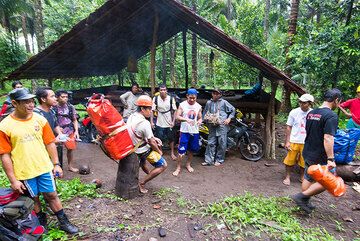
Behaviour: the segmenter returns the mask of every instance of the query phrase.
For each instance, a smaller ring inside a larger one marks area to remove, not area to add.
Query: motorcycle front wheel
[[[255,135],[251,135],[250,137],[249,135],[249,140],[248,144],[243,138],[240,142],[239,145],[240,152],[245,159],[250,161],[254,161],[255,162],[259,160],[264,156],[265,152],[265,144],[262,139]]]

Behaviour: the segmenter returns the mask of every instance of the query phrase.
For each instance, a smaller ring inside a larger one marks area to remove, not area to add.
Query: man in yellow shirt
[[[0,153],[4,170],[9,180],[13,190],[22,194],[28,194],[34,199],[35,203],[34,211],[36,212],[42,225],[46,226],[46,218],[45,214],[41,212],[41,206],[39,195],[41,192],[58,219],[61,229],[69,233],[73,234],[78,232],[78,228],[71,224],[65,214],[60,200],[57,194],[55,185],[54,176],[62,177],[63,173],[58,161],[54,135],[48,122],[43,116],[32,112],[35,106],[34,99],[35,95],[30,94],[28,90],[24,88],[19,88],[8,93],[15,110],[0,123]]]

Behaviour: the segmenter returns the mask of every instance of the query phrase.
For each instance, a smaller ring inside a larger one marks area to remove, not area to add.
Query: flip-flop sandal
[[[212,164],[205,162],[201,163],[202,166],[211,166]]]

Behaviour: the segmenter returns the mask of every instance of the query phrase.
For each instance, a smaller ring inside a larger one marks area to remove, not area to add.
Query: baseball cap
[[[188,89],[187,94],[190,95],[197,95],[198,93],[199,92],[195,89],[193,88],[189,88],[191,89]]]
[[[342,99],[342,92],[338,89],[334,88],[334,89],[327,90],[324,95],[324,100],[330,102],[331,102],[337,99]]]
[[[222,92],[219,88],[215,88],[211,91],[214,92],[218,92],[216,93],[222,94]]]
[[[31,99],[36,97],[35,95],[31,94],[27,88],[18,88],[9,92],[9,96],[11,100],[24,100]]]
[[[303,95],[299,97],[299,100],[302,102],[314,102],[314,97],[312,95],[308,94],[303,94]]]
[[[360,84],[357,88],[357,91],[355,92],[359,93],[360,91]]]

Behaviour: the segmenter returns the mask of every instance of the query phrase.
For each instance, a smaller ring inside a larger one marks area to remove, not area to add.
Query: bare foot
[[[144,186],[146,185],[144,184],[139,183],[138,187],[139,185],[139,191],[144,194],[148,193],[148,188],[147,190]]]
[[[180,172],[180,169],[178,168],[171,174],[174,176],[178,176]]]
[[[79,171],[79,169],[78,168],[70,167],[67,169],[71,172],[78,173]]]
[[[187,165],[186,168],[190,173],[194,172],[194,169],[189,165]]]
[[[291,185],[290,184],[290,179],[289,178],[285,178],[283,181],[283,184],[287,186]]]
[[[172,160],[175,161],[177,160],[177,158],[175,154],[173,152],[171,155]]]

